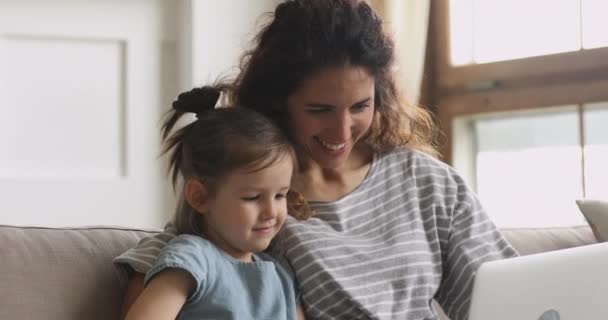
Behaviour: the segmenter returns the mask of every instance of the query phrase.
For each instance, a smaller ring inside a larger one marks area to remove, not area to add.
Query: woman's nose
[[[340,141],[332,141],[335,142],[343,142],[349,140],[351,136],[352,118],[351,114],[348,112],[341,112],[337,113],[334,128],[336,136],[335,138],[340,139]]]

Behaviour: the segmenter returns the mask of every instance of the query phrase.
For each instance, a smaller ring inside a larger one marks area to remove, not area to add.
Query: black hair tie
[[[219,89],[212,87],[206,86],[199,88],[195,88],[189,91],[179,94],[176,101],[173,102],[172,107],[177,111],[187,113],[185,112],[195,113],[198,118],[201,113],[214,110],[221,93]]]

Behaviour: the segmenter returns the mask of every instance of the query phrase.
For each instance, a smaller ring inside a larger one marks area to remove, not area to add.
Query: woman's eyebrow
[[[309,103],[306,105],[310,107],[325,108],[334,108],[335,106],[330,104],[318,103]],[[371,101],[371,97],[367,97],[367,98],[361,100],[351,105],[354,106],[367,103],[370,101]]]
[[[368,97],[358,102],[356,102],[351,106],[354,106],[367,103],[371,101],[371,97]]]
[[[319,103],[308,103],[307,105],[308,107],[323,108],[331,108],[335,107],[334,105]]]

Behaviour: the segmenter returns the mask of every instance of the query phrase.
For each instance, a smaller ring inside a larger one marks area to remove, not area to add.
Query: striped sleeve
[[[128,279],[128,272],[132,270],[139,273],[146,274],[152,267],[156,261],[162,249],[176,236],[177,232],[174,226],[170,223],[165,226],[163,231],[153,236],[144,238],[140,240],[136,247],[130,249],[114,259],[113,261],[116,272],[122,287],[125,287]]]
[[[517,256],[516,252],[505,239],[484,211],[478,199],[459,176],[452,172],[452,178],[456,181],[457,187],[456,201],[451,204],[452,214],[452,222],[450,227],[446,249],[442,254],[443,266],[443,275],[441,284],[436,298],[448,315],[453,320],[463,320],[468,318],[469,307],[473,286],[473,281],[477,270],[483,262],[502,259]]]

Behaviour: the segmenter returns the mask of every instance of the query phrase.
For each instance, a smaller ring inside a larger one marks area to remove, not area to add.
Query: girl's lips
[[[254,233],[255,232],[259,232],[264,233],[270,232],[274,229],[274,225],[272,226],[263,227],[259,227],[253,228]]]

